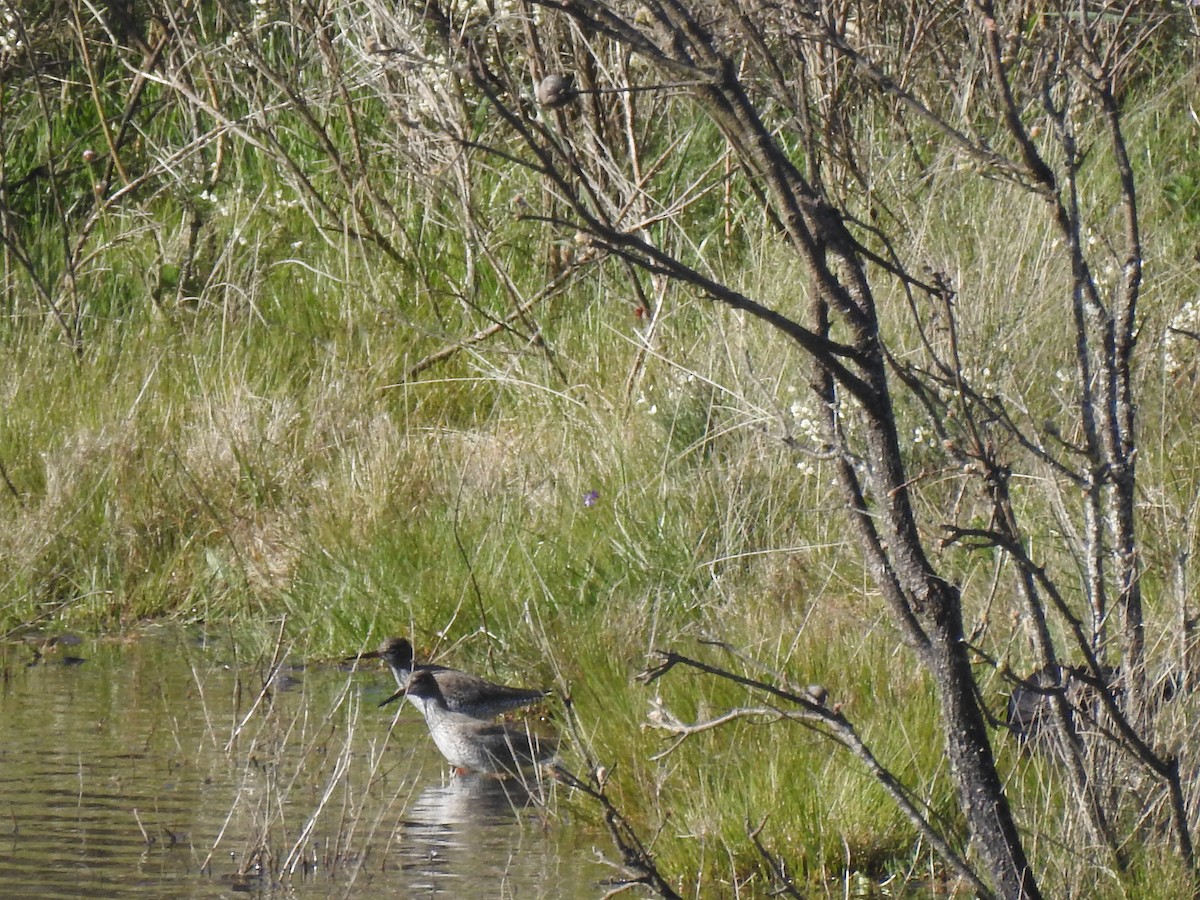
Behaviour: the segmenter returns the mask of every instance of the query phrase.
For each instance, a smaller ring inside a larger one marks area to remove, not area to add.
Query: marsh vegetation
[[[481,675],[557,689],[583,810],[608,819],[637,885],[665,894],[765,894],[893,880],[996,896],[1192,896],[1196,884],[1195,575],[1199,404],[1197,8],[1186,2],[606,2],[216,2],[89,5],[50,0],[27,9],[0,1],[0,182],[2,409],[0,423],[0,619],[9,633],[62,623],[105,631],[159,616],[235,628],[248,648],[273,642],[280,615],[304,655],[343,654],[397,632]],[[1014,688],[1044,696],[1048,750],[1015,741],[1003,715]],[[1042,673],[1080,672],[1084,692]]]

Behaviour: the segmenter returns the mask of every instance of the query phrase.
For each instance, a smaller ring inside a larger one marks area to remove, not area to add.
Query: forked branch
[[[799,709],[781,709],[774,706],[737,708],[715,718],[686,724],[660,706],[648,724],[678,737],[669,750],[674,750],[688,737],[747,717],[793,721],[806,726],[843,747],[859,760],[895,803],[911,824],[927,839],[946,865],[969,884],[977,896],[989,899],[993,894],[962,856],[919,809],[911,793],[895,775],[878,760],[842,712],[840,704],[826,705],[827,698],[811,687],[805,694],[781,688],[671,651],[658,651],[659,663],[637,676],[639,681],[648,684],[664,676],[677,666],[682,665],[775,697]]]

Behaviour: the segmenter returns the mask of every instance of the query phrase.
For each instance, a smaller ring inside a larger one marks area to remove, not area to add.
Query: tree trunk
[[[997,771],[984,720],[976,698],[975,686],[963,636],[958,590],[942,581],[930,592],[929,611],[935,620],[930,629],[933,675],[938,690],[942,724],[945,730],[947,754],[963,811],[977,852],[994,881],[998,895],[1007,898],[1036,898],[1042,896],[1030,868]]]

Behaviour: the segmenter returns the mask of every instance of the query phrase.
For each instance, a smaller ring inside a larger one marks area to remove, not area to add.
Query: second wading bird
[[[517,775],[521,769],[550,762],[557,753],[557,739],[537,735],[520,726],[486,722],[452,710],[439,686],[436,671],[418,670],[411,675],[407,684],[407,697],[421,710],[433,741],[446,760],[460,772],[471,772]]]
[[[537,702],[545,698],[550,692],[546,690],[514,687],[494,683],[480,677],[458,670],[434,664],[415,664],[412,644],[402,636],[387,639],[375,650],[347,660],[382,658],[391,668],[399,689],[379,705],[385,706],[404,697],[410,676],[418,672],[427,672],[434,678],[447,707],[450,711],[481,720],[491,720],[501,713]],[[419,709],[421,704],[409,697]]]

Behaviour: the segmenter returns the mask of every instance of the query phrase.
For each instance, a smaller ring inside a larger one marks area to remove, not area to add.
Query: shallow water
[[[58,644],[41,654],[29,642],[0,647],[0,895],[28,897],[364,897],[368,896],[591,897],[604,893],[600,881],[612,874],[593,854],[604,838],[570,822],[552,784],[528,786],[477,776],[450,778],[412,707],[376,709],[395,686],[387,669],[371,667],[353,673],[333,664],[285,667],[271,681],[271,661],[240,660],[231,645],[166,630],[132,640]]]

